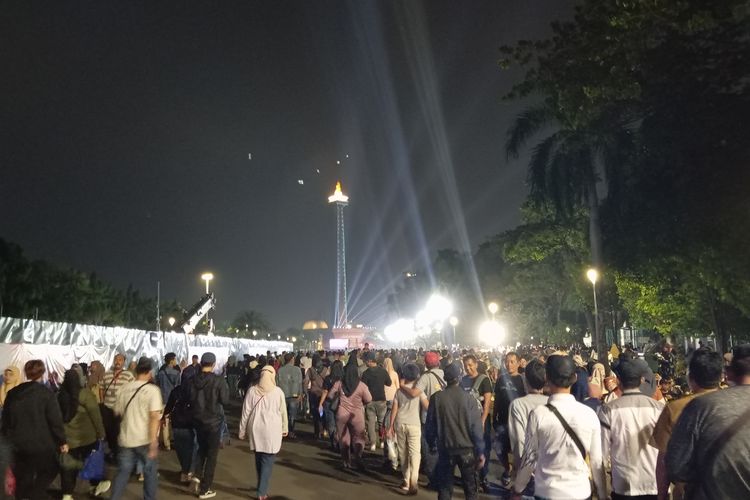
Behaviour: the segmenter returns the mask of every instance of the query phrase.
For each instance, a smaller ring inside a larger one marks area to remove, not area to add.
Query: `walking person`
[[[306,372],[305,377],[305,385],[309,386],[308,395],[309,393],[310,410],[312,415],[314,435],[316,439],[323,439],[323,418],[319,408],[321,403],[321,399],[324,389],[324,384],[327,371],[323,363],[319,354],[316,353],[312,355],[311,366]]]
[[[318,412],[323,411],[325,428],[329,438],[332,451],[340,452],[340,448],[336,428],[336,415],[340,400],[336,397],[329,400],[328,395],[335,384],[343,379],[344,372],[343,365],[340,360],[335,360],[331,365],[329,373],[324,379],[323,390],[321,397],[321,401],[319,404]]]
[[[207,352],[202,355],[200,362],[200,371],[191,382],[190,389],[190,402],[193,414],[193,424],[197,435],[198,447],[198,464],[196,470],[196,476],[192,479],[200,499],[214,498],[217,493],[211,489],[220,446],[223,417],[223,406],[229,402],[229,394],[228,387],[224,379],[213,373],[216,361],[215,353]]]
[[[288,353],[284,355],[284,365],[278,369],[277,381],[278,387],[284,392],[289,422],[289,438],[295,439],[295,422],[300,408],[303,401],[304,389],[302,373],[300,369],[295,364],[295,358],[293,353]]]
[[[664,407],[663,403],[641,393],[640,389],[642,370],[635,362],[627,359],[618,364],[616,371],[623,393],[620,398],[601,407],[599,413],[602,431],[602,452],[605,466],[611,462],[612,486],[612,500],[625,500],[634,496],[646,500],[656,500],[658,491],[657,487],[656,474],[658,450],[648,444],[648,439],[643,439],[643,436],[651,437],[658,419]]]
[[[510,487],[511,476],[509,456],[512,452],[509,435],[509,409],[512,402],[516,399],[526,395],[523,378],[519,373],[519,355],[515,352],[508,352],[505,356],[504,361],[495,385],[495,395],[493,411],[493,419],[496,436],[498,457],[504,470],[501,480],[501,484],[505,488]]]
[[[459,385],[462,369],[460,362],[456,361],[446,366],[444,370],[444,378],[447,385],[445,389],[436,393],[430,398],[425,429],[427,435],[426,441],[430,449],[437,452],[438,458],[434,477],[435,485],[438,490],[438,500],[448,500],[452,498],[455,467],[459,468],[466,500],[476,500],[478,493],[476,469],[481,469],[485,462],[483,429],[481,419],[481,413],[474,398],[462,389]]]
[[[84,462],[91,452],[96,449],[98,441],[104,439],[105,433],[99,409],[94,394],[89,390],[80,387],[80,377],[77,371],[71,369],[65,372],[63,382],[57,396],[64,424],[64,429],[69,448],[69,454],[77,461]],[[62,500],[72,500],[76,485],[77,477],[80,469],[74,468],[62,468],[60,472],[62,495]],[[94,496],[99,496],[109,490],[112,482],[105,480],[101,481],[90,481],[91,491]]]
[[[380,445],[380,429],[385,426],[385,416],[387,409],[385,391],[385,387],[392,384],[390,376],[386,370],[378,365],[376,361],[375,353],[370,351],[365,353],[363,357],[367,366],[361,377],[361,381],[367,386],[372,398],[365,408],[367,432],[370,444],[370,451],[375,451]]]
[[[336,382],[327,395],[328,399],[338,398],[339,402],[336,417],[336,425],[343,465],[346,470],[355,467],[360,471],[364,471],[364,465],[361,460],[365,444],[365,430],[364,405],[370,402],[372,398],[367,386],[360,381],[356,353],[351,353],[344,371],[342,380]]]
[[[602,459],[600,422],[592,409],[582,403],[577,402],[570,391],[577,378],[575,362],[567,355],[550,355],[545,364],[547,383],[551,394],[548,403],[531,411],[526,432],[523,456],[517,472],[511,500],[520,500],[533,473],[535,482],[535,496],[545,498],[588,499],[592,496],[589,474],[593,479],[598,498],[606,498],[606,479]]]
[[[393,404],[389,429],[389,435],[396,435],[399,459],[404,481],[400,489],[404,494],[412,496],[418,494],[418,482],[421,457],[421,428],[420,411],[422,407],[427,407],[427,399],[425,394],[421,393],[416,397],[410,397],[404,391],[400,391],[396,394]],[[419,367],[413,363],[407,363],[402,369],[402,385],[411,388],[419,377],[420,373]]]
[[[170,395],[174,389],[180,382],[180,371],[177,365],[176,353],[171,352],[164,355],[164,363],[159,369],[156,376],[156,383],[161,390],[162,400],[166,405]],[[160,434],[162,443],[165,450],[171,450],[171,423],[165,412],[162,419],[161,432]]]
[[[143,494],[144,500],[152,500],[157,498],[158,478],[158,466],[157,459],[159,447],[158,436],[162,413],[164,407],[159,388],[151,382],[153,377],[153,363],[148,357],[141,357],[135,366],[136,379],[119,389],[113,412],[122,420],[118,441],[118,471],[112,487],[112,500],[117,500],[122,497],[130,477],[138,462],[143,466]]]
[[[24,366],[24,371],[27,381],[10,390],[6,396],[1,427],[2,433],[12,446],[14,451],[14,464],[13,469],[16,479],[16,499],[42,500],[48,498],[47,489],[58,474],[58,453],[67,453],[69,449],[64,432],[64,427],[60,410],[54,394],[44,386],[45,364],[40,360],[29,360]]]
[[[190,393],[191,381],[197,374],[191,364],[182,371],[180,383],[171,393],[164,410],[164,418],[169,418],[172,424],[174,446],[180,465],[180,483],[191,483],[198,462],[197,455],[198,446],[192,418],[192,409],[190,405]]]
[[[489,459],[492,448],[492,425],[489,416],[492,403],[492,384],[488,376],[479,372],[479,364],[476,356],[472,354],[468,354],[463,358],[466,374],[461,381],[461,387],[475,398],[482,409],[481,419],[485,446],[483,455],[487,457],[480,472],[480,477],[479,488],[484,492],[489,491],[488,475],[489,471]]]
[[[250,450],[254,451],[257,480],[257,494],[258,500],[267,500],[270,478],[275,457],[281,448],[282,440],[288,433],[288,424],[285,395],[281,389],[276,386],[274,368],[267,366],[261,370],[261,377],[259,383],[248,390],[243,405],[239,429],[239,437],[242,441],[247,435],[249,442]]]
[[[390,428],[390,417],[392,410],[393,401],[397,392],[400,387],[399,378],[398,374],[394,368],[392,359],[390,357],[386,357],[383,362],[383,367],[388,374],[391,381],[390,385],[385,386],[384,390],[386,399],[385,432],[387,433]],[[384,452],[384,462],[383,466],[384,470],[398,470],[398,463],[391,463],[391,457],[387,449]]]
[[[3,380],[0,386],[0,416],[9,391],[21,384],[21,376],[20,369],[17,367],[12,365],[5,368],[3,375]]]
[[[114,460],[116,456],[118,445],[118,436],[120,429],[120,420],[115,414],[114,409],[118,394],[121,388],[134,380],[134,374],[124,368],[126,359],[123,354],[117,353],[114,358],[112,370],[105,372],[100,389],[100,410],[106,434],[107,441],[110,453],[109,460]]]

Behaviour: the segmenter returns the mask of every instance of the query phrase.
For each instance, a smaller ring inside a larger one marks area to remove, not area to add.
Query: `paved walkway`
[[[402,477],[382,473],[382,454],[366,453],[365,460],[369,470],[363,473],[349,472],[341,469],[339,455],[331,452],[326,442],[312,440],[312,426],[307,423],[297,423],[298,440],[285,440],[274,466],[269,490],[272,500],[321,500],[350,499],[360,500],[371,499],[383,500],[402,498],[397,490]],[[234,437],[227,448],[220,450],[213,489],[217,491],[217,499],[246,499],[255,498],[255,487],[257,483],[253,456],[246,442],[240,442],[236,439],[239,407],[233,405],[229,410],[229,425]],[[159,456],[160,468],[159,499],[195,499],[179,481],[179,465],[174,451],[162,451]],[[142,484],[133,479],[128,486],[126,496],[128,500],[142,498]],[[422,488],[417,496],[409,498],[424,499],[436,499],[437,493]],[[459,484],[454,493],[454,497],[461,500],[464,496]],[[489,499],[490,495],[480,495],[480,499]],[[85,498],[84,494],[76,498]]]

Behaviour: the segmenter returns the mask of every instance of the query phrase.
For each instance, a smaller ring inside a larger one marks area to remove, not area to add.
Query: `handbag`
[[[84,480],[91,481],[100,481],[105,479],[105,461],[103,441],[101,440],[97,442],[97,446],[89,455],[84,462],[79,474],[79,477]]]

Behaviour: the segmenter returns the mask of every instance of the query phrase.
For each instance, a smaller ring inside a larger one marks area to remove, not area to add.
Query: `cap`
[[[445,368],[444,373],[444,380],[448,383],[456,381],[460,377],[462,369],[459,361],[454,361]]]
[[[202,354],[200,361],[201,364],[209,365],[217,363],[216,362],[216,357],[214,353],[210,352],[206,352]]]
[[[430,351],[425,354],[424,358],[425,364],[428,368],[433,368],[439,366],[440,361],[440,357],[438,353],[433,351]]]

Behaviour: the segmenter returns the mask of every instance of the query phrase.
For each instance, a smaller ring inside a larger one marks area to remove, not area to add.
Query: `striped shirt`
[[[134,375],[128,370],[121,370],[117,375],[112,371],[106,372],[101,383],[102,388],[105,392],[103,401],[104,405],[111,409],[114,409],[117,398],[117,394],[122,387],[135,379]]]

